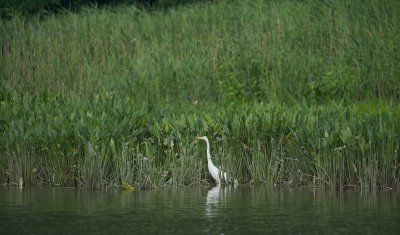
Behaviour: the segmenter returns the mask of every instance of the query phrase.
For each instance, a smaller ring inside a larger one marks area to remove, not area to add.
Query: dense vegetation
[[[78,11],[83,8],[90,6],[101,7],[105,6],[106,7],[133,4],[140,7],[145,7],[149,9],[162,9],[195,2],[213,1],[211,0],[0,0],[0,18],[9,18],[17,15],[32,16],[30,15],[41,16],[57,13],[67,10],[68,11]]]
[[[206,166],[205,145],[194,140],[195,135],[209,135],[215,163],[228,171],[242,182],[329,186],[393,187],[399,185],[400,141],[400,29],[400,1],[304,1],[224,1],[187,5],[154,12],[132,6],[101,8],[85,8],[78,12],[68,12],[43,18],[17,16],[0,22],[0,99],[0,171],[3,182],[15,183],[21,176],[27,184],[56,184],[97,188],[118,186],[125,183],[153,186],[203,184],[208,176]]]

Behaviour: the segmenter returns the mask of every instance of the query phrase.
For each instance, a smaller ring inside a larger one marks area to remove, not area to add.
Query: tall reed
[[[174,185],[206,184],[208,180],[204,145],[193,140],[196,135],[208,135],[211,141],[213,158],[216,164],[228,171],[241,182],[275,184],[328,186],[395,187],[399,181],[400,73],[399,1],[312,1],[221,1],[181,6],[162,11],[149,11],[131,6],[108,8],[86,8],[79,12],[67,12],[42,19],[19,17],[0,21],[0,178],[0,182],[17,183],[21,176],[27,184],[47,184],[94,188],[115,187],[127,183],[143,187],[160,187]]]
[[[312,103],[323,103],[330,100],[341,100],[348,102],[379,98],[400,100],[399,31],[400,18],[397,13],[400,3],[394,0],[389,0],[382,3],[374,0],[345,2],[340,0],[325,2],[309,0],[300,2],[284,1],[257,1],[222,1],[184,6],[161,11],[149,11],[131,6],[99,9],[87,8],[78,13],[68,12],[43,19],[18,17],[0,22],[0,33],[1,55],[0,60],[2,83],[1,90],[2,97],[15,91],[37,94],[44,92],[58,95],[73,94],[86,96],[101,91],[114,91],[121,96],[135,98],[138,103],[184,102],[188,101],[219,102],[246,102],[255,100],[264,101],[278,100],[284,102],[306,101]]]
[[[167,106],[150,111],[138,108],[132,99],[121,99],[108,94],[83,99],[39,99],[15,97],[11,100],[2,102],[1,111],[7,118],[1,138],[2,157],[0,167],[3,175],[8,174],[10,182],[17,182],[19,177],[24,177],[30,183],[44,183],[91,187],[96,188],[117,186],[124,182],[145,186],[161,187],[171,185],[206,184],[207,176],[205,146],[194,139],[196,135],[208,135],[211,141],[214,163],[228,171],[242,182],[263,183],[267,184],[314,185],[333,187],[352,186],[372,187],[381,186],[393,187],[399,183],[399,142],[400,108],[396,103],[380,102],[361,103],[354,105],[331,104],[322,106],[286,105],[279,103],[259,103],[221,107],[212,105],[204,106],[195,105],[180,110],[175,106]]]

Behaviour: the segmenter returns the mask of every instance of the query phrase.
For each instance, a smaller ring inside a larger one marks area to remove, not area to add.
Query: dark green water
[[[400,208],[399,204],[400,194],[394,190],[378,191],[338,191],[315,189],[291,189],[259,187],[255,188],[243,187],[222,189],[218,188],[208,189],[204,188],[176,189],[126,192],[114,191],[105,192],[58,188],[25,188],[21,190],[15,187],[1,187],[0,192],[0,234],[164,234],[360,234],[400,234]]]

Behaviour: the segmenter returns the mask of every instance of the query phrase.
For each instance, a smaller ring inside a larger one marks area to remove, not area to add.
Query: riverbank
[[[208,135],[215,164],[222,167],[243,183],[280,184],[299,186],[344,187],[397,187],[399,182],[400,110],[400,62],[398,1],[372,1],[332,1],[328,4],[315,1],[294,2],[288,1],[223,1],[216,3],[191,4],[161,11],[150,11],[132,6],[83,9],[79,12],[67,12],[44,18],[17,17],[0,21],[1,67],[0,99],[0,171],[2,183],[18,183],[21,177],[27,185],[44,184],[94,188],[118,187],[124,183],[138,186],[157,187],[177,185],[208,184],[204,143],[194,141],[195,135]]]

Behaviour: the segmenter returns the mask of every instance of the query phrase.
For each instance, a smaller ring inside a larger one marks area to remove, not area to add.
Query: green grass
[[[42,19],[19,17],[0,21],[0,99],[0,182],[16,183],[21,176],[27,184],[45,184],[95,188],[117,187],[125,183],[141,186],[161,187],[172,185],[206,184],[208,177],[204,143],[193,140],[196,135],[209,135],[215,164],[223,167],[242,182],[337,187],[351,186],[372,187],[394,187],[399,185],[400,107],[400,31],[400,1],[310,1],[224,1],[188,5],[161,11],[149,11],[131,6],[97,9],[87,8],[77,13],[67,12]]]
[[[102,90],[113,90],[124,96],[136,98],[140,102],[153,103],[181,101],[217,101],[230,102],[258,100],[266,101],[275,100],[294,101],[305,100],[321,102],[329,99],[349,101],[380,98],[400,100],[400,76],[399,17],[400,2],[396,1],[353,1],[349,2],[337,0],[325,3],[310,0],[301,2],[285,1],[223,1],[211,4],[201,4],[149,12],[132,7],[97,9],[86,9],[79,13],[70,13],[49,17],[44,20],[18,17],[1,23],[1,33],[2,57],[0,61],[3,90],[27,92],[36,94],[44,91],[59,95],[72,93],[78,95],[94,94]]]
[[[124,182],[155,187],[170,185],[181,185],[202,184],[207,177],[205,147],[204,143],[195,141],[194,137],[199,134],[210,136],[214,163],[223,167],[242,182],[248,182],[272,184],[277,183],[295,185],[315,185],[332,187],[353,186],[373,187],[380,186],[392,187],[398,183],[400,107],[392,103],[365,103],[345,106],[338,104],[319,106],[286,105],[278,103],[227,106],[223,108],[214,105],[185,107],[178,112],[178,108],[168,106],[155,110],[138,109],[132,99],[122,99],[109,95],[78,99],[17,97],[7,102],[2,102],[1,113],[6,114],[5,120],[11,120],[3,126],[1,146],[4,148],[0,170],[10,172],[10,182],[16,182],[21,176],[31,182],[91,187],[95,188],[117,186]]]

